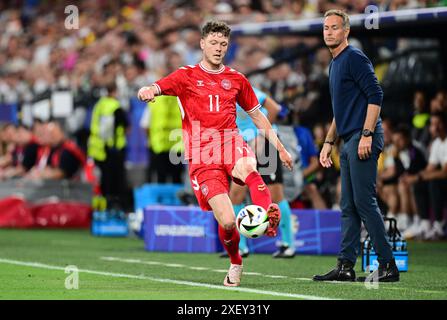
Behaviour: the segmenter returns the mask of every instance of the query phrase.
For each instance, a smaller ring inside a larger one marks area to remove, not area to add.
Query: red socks
[[[231,263],[241,265],[242,263],[242,259],[239,253],[239,246],[240,236],[235,226],[232,230],[225,230],[220,224],[218,227],[218,232],[219,238],[223,246],[227,252],[230,258]]]
[[[260,206],[266,210],[268,210],[269,205],[272,203],[270,192],[259,173],[255,171],[247,176],[245,183],[249,188],[251,197],[253,204]]]
[[[266,210],[268,210],[269,205],[272,203],[271,198],[270,192],[266,185],[262,179],[258,172],[251,172],[245,180],[245,184],[249,187],[251,198],[253,203],[260,206]],[[239,253],[239,246],[240,236],[235,226],[232,230],[225,230],[220,224],[218,227],[218,232],[219,238],[223,246],[227,252],[230,258],[232,264],[242,265],[242,259]]]

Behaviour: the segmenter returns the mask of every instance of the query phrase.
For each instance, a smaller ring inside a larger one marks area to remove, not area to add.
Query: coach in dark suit
[[[325,275],[315,275],[313,281],[355,281],[356,277],[353,269],[360,249],[360,238],[361,222],[363,221],[371,238],[372,243],[378,255],[379,266],[375,278],[380,282],[390,282],[399,280],[399,272],[396,266],[391,247],[386,238],[386,232],[382,216],[377,203],[376,194],[377,161],[384,144],[380,115],[383,93],[379,85],[370,61],[362,51],[348,45],[347,39],[350,31],[348,15],[341,10],[330,10],[325,13],[324,26],[324,40],[333,57],[329,71],[329,81],[334,117],[323,147],[320,154],[320,163],[327,168],[333,165],[330,156],[334,142],[338,136],[344,141],[340,155],[342,194],[341,202],[342,218],[342,240],[337,267]]]

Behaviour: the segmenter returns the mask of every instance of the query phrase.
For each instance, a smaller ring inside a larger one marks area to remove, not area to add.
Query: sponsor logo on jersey
[[[197,80],[197,86],[199,87],[203,87],[204,85],[203,81],[204,82],[203,80]]]
[[[230,90],[232,86],[231,83],[231,81],[227,79],[225,79],[221,81],[221,85],[223,89],[224,88],[226,90]]]

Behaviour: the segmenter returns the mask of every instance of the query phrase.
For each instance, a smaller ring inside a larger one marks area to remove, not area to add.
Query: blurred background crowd
[[[88,141],[92,134],[92,108],[105,97],[115,100],[121,111],[113,114],[125,132],[143,130],[150,135],[150,124],[139,126],[143,114],[133,115],[132,100],[141,86],[147,85],[183,65],[194,65],[202,58],[199,45],[201,24],[210,19],[223,20],[231,24],[317,18],[329,9],[344,9],[350,14],[364,13],[367,5],[376,5],[380,11],[400,10],[447,5],[446,0],[384,0],[378,1],[356,0],[239,0],[230,1],[206,0],[78,1],[13,0],[0,2],[0,107],[15,105],[16,121],[4,121],[1,133],[1,179],[14,177],[73,178],[87,165]],[[447,94],[438,39],[412,39],[395,37],[377,39],[351,38],[350,43],[364,50],[371,59],[385,94],[382,114],[386,131],[386,148],[379,163],[378,192],[384,214],[398,217],[399,228],[405,231],[408,238],[438,239],[444,236],[446,176],[425,174],[430,164],[443,165],[447,164],[446,132]],[[322,145],[332,114],[328,85],[328,67],[332,58],[320,37],[258,35],[233,38],[226,59],[226,64],[247,75],[252,85],[262,90],[282,106],[277,123],[294,128],[298,139],[297,149],[305,182],[303,192],[289,201],[296,207],[337,208],[340,199],[337,154],[334,154],[335,167],[331,170],[321,170],[318,163],[319,149]],[[61,125],[35,115],[29,119],[24,116],[24,107],[50,97],[54,91],[69,91],[73,99],[73,114]],[[184,182],[182,169],[175,171],[175,176],[168,179],[158,177],[156,158],[158,151],[150,150],[144,165],[151,173],[146,176],[145,182]],[[116,178],[129,188],[136,186],[129,171],[130,165],[125,142],[120,148],[119,163],[107,164],[109,169],[127,170],[127,176]],[[65,28],[67,16],[66,5],[75,4],[79,11],[79,29]],[[299,128],[306,128],[310,134],[311,140],[304,138]],[[39,165],[49,168],[45,174],[37,174]],[[431,145],[437,139],[438,149],[434,152]],[[46,146],[45,152],[29,145]],[[117,190],[117,197],[127,190]],[[128,146],[133,141],[128,135]]]

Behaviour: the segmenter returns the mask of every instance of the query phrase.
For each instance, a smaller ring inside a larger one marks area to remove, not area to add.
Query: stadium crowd
[[[112,81],[116,87],[115,97],[124,113],[130,111],[129,101],[140,87],[152,83],[176,67],[195,64],[200,60],[201,52],[199,45],[201,24],[208,19],[220,19],[230,23],[251,22],[319,17],[328,9],[344,9],[350,14],[363,13],[367,5],[374,4],[382,11],[445,5],[447,1],[415,0],[350,1],[346,0],[305,0],[165,1],[82,1],[77,4],[79,11],[79,29],[66,28],[65,3],[60,1],[1,1],[0,6],[0,104],[27,105],[46,97],[54,90],[69,89],[73,94],[76,115],[75,124],[69,127],[68,133],[80,147],[61,143],[66,140],[57,123],[45,123],[41,128],[39,120],[14,126],[5,123],[1,132],[2,152],[1,177],[23,176],[38,177],[24,152],[37,143],[54,149],[64,144],[66,156],[47,162],[48,166],[62,168],[57,174],[48,169],[45,178],[73,177],[85,162],[81,152],[87,153],[87,141],[90,131],[84,125],[87,109],[95,105],[105,94]],[[305,181],[304,192],[293,202],[295,206],[314,207],[337,207],[340,197],[337,158],[334,154],[334,170],[319,171],[318,157],[332,113],[328,87],[328,68],[331,58],[329,51],[323,47],[321,39],[292,36],[274,37],[237,37],[228,52],[226,63],[249,77],[251,83],[269,95],[282,106],[278,123],[294,127],[300,144],[299,148]],[[397,216],[401,230],[405,230],[408,238],[438,239],[444,236],[445,218],[442,193],[447,191],[445,171],[440,170],[438,175],[431,173],[433,166],[447,164],[446,130],[447,94],[442,87],[435,94],[419,91],[414,94],[413,108],[408,110],[409,118],[398,123],[385,118],[386,147],[379,162],[379,174],[378,189],[384,214]],[[389,56],[389,51],[406,49],[412,43],[398,41],[392,46],[382,42],[375,48],[379,57]],[[309,128],[312,142],[300,135],[298,127]],[[35,151],[35,159],[41,159],[42,155]],[[354,38],[351,44],[362,46]],[[32,134],[25,126],[34,126]]]

